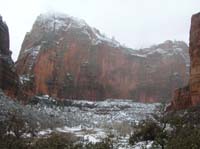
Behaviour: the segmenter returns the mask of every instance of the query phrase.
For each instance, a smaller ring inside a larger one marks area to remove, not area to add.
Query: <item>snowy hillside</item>
[[[53,132],[71,133],[78,137],[82,138],[82,140],[94,143],[98,142],[110,135],[114,135],[114,148],[117,149],[121,147],[121,149],[126,149],[137,148],[137,147],[145,144],[141,142],[134,147],[129,145],[128,140],[133,131],[132,126],[136,124],[141,120],[151,117],[151,113],[155,113],[156,107],[160,104],[146,104],[134,102],[130,100],[108,100],[99,102],[83,101],[78,101],[65,100],[60,102],[46,95],[44,96],[37,96],[32,99],[28,105],[23,106],[11,100],[7,97],[0,91],[0,122],[7,121],[5,120],[9,118],[10,112],[15,112],[16,115],[27,121],[27,126],[34,126],[34,128],[38,130],[37,135],[40,136],[45,136]],[[26,133],[23,135],[29,137],[31,134]],[[150,146],[151,142],[148,143]]]

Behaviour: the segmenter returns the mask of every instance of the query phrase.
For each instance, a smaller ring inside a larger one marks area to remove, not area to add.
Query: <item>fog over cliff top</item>
[[[120,0],[75,0],[60,0],[54,1],[50,0],[28,0],[30,1],[23,0],[15,1],[7,0],[1,2],[0,9],[0,13],[9,26],[11,42],[11,49],[13,52],[13,58],[16,60],[23,40],[26,32],[30,31],[31,28],[35,19],[39,14],[49,11],[57,11],[85,20],[89,24],[104,33],[110,38],[115,37],[115,39],[129,47],[134,48],[142,48],[147,47],[153,44],[160,43],[166,40],[182,40],[188,42],[190,21],[191,15],[199,11],[200,1],[194,0],[175,0],[177,1],[170,0],[166,1],[160,0],[153,0],[149,1],[143,0],[128,0],[124,1]]]

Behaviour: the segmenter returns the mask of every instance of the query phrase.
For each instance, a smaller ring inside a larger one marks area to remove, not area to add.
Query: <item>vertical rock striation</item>
[[[191,20],[190,37],[189,51],[190,57],[190,61],[191,65],[190,70],[189,84],[187,87],[178,89],[175,91],[171,106],[167,108],[170,109],[175,109],[177,110],[186,108],[192,106],[194,106],[200,103],[200,13],[196,13],[198,14],[193,15]]]
[[[190,77],[189,84],[191,96],[191,104],[194,105],[199,104],[200,102],[200,13],[193,15],[192,18],[190,34],[190,46],[189,51],[191,60]]]

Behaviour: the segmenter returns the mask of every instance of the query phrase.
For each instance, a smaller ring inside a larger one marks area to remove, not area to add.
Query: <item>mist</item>
[[[181,40],[188,43],[190,22],[191,15],[199,11],[200,1],[194,0],[175,0],[177,1],[169,0],[165,1],[161,0],[153,0],[149,1],[145,0],[100,0],[59,0],[55,1],[51,0],[21,0],[15,1],[7,0],[1,2],[0,9],[0,13],[3,17],[9,27],[10,33],[10,49],[13,53],[12,57],[16,61],[26,32],[29,32],[37,16],[41,13],[52,11],[56,11],[68,14],[69,15],[83,19],[91,26],[96,28],[109,37],[113,37],[121,43],[134,49],[142,48],[168,40]]]

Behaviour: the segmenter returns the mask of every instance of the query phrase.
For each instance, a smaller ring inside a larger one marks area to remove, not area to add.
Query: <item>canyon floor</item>
[[[107,137],[112,137],[114,144],[114,148],[128,149],[129,148],[141,148],[141,146],[151,147],[152,142],[140,142],[134,146],[130,146],[128,142],[130,136],[133,132],[133,126],[137,124],[140,121],[151,117],[153,113],[158,113],[157,109],[160,105],[159,103],[149,104],[135,102],[131,100],[125,99],[108,99],[104,101],[100,101],[96,102],[79,100],[63,100],[61,103],[52,98],[46,95],[42,96],[35,96],[30,102],[30,103],[24,106],[13,101],[6,99],[7,97],[1,93],[1,115],[2,119],[7,117],[6,114],[11,109],[19,112],[15,113],[21,113],[25,119],[28,119],[32,125],[37,121],[36,126],[38,129],[37,135],[40,137],[46,136],[53,132],[70,133],[78,137],[80,137],[83,142],[90,142],[94,143],[98,142]],[[26,137],[30,136],[27,132]]]

